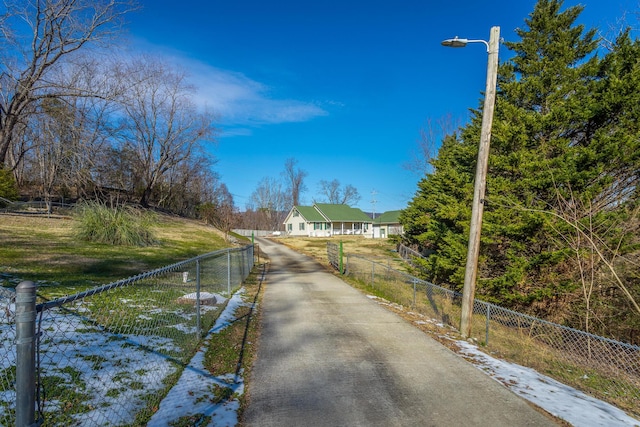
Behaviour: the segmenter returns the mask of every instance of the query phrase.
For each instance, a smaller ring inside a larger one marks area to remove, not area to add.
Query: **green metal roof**
[[[395,210],[397,211],[389,211],[385,212],[379,216],[380,217],[375,218],[374,223],[379,224],[395,224],[399,223],[399,219],[400,213],[403,211],[399,210]]]
[[[297,210],[304,219],[309,222],[326,222],[326,220],[321,213],[316,210],[313,206],[295,206],[294,209]]]
[[[318,203],[313,206],[319,211],[331,222],[372,222],[372,220],[363,212],[359,209],[350,207],[348,205],[338,204],[322,204]]]

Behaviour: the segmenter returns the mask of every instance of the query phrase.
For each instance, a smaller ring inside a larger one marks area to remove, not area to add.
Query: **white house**
[[[285,235],[296,236],[307,236],[326,237],[334,235],[362,235],[366,237],[373,237],[373,220],[358,208],[353,208],[346,205],[336,204],[321,204],[317,203],[312,206],[294,206],[288,214],[284,222],[285,230]]]

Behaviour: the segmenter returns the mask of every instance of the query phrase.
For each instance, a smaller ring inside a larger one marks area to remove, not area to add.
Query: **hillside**
[[[58,287],[83,287],[106,283],[229,246],[220,231],[199,221],[161,214],[157,214],[156,219],[151,228],[159,244],[148,247],[123,247],[83,242],[75,237],[76,220],[72,216],[60,215],[43,216],[31,215],[0,214],[0,284],[4,286],[14,286],[22,280],[29,280],[54,284]]]

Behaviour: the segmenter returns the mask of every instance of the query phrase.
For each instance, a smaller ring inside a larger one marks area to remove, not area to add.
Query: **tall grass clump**
[[[101,202],[86,202],[76,207],[76,214],[78,221],[76,234],[79,239],[90,242],[124,246],[136,246],[140,247],[153,245],[157,243],[150,226],[155,222],[155,215],[131,207],[123,206],[110,207]]]

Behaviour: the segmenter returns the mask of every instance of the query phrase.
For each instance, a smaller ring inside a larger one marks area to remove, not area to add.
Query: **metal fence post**
[[[259,245],[255,245],[250,248],[251,253],[251,257],[250,260],[252,269],[254,267],[256,262],[257,262],[259,266],[260,262],[260,249]]]
[[[417,307],[416,306],[416,297],[417,279],[415,278],[414,277],[412,281],[413,283],[413,308]]]
[[[36,310],[36,285],[30,281],[22,281],[16,288],[15,313],[16,325],[16,422],[16,427],[27,427],[33,425],[35,421],[35,336]]]
[[[199,336],[202,336],[201,325],[201,294],[200,296],[201,288],[201,277],[200,260],[196,260],[196,310],[197,332]]]
[[[240,254],[241,254],[241,258],[242,262],[241,261],[242,280],[243,280],[248,276],[247,267],[247,255],[246,250],[242,250]]]
[[[231,297],[231,254],[230,250],[227,250],[227,277],[228,293],[230,299]]]
[[[346,256],[345,273],[345,274],[350,271],[349,266],[349,262],[350,256],[348,253]]]
[[[486,304],[486,323],[485,340],[485,344],[487,347],[489,343],[489,339],[490,319],[490,305],[488,304]]]

